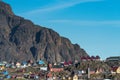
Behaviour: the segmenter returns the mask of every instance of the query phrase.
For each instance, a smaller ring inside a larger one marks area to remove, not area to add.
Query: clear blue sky
[[[70,39],[72,43],[77,43],[83,48],[84,48],[89,55],[98,55],[103,59],[110,56],[119,56],[120,54],[120,4],[120,0],[3,0],[8,3],[9,3],[12,7],[15,14],[31,20],[36,24],[42,25],[42,26],[46,27],[51,28],[56,31],[62,36],[66,37]]]

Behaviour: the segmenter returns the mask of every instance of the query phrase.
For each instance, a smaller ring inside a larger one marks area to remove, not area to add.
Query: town
[[[110,57],[108,58],[104,61],[100,60],[100,57],[98,56],[90,56],[92,57],[86,56],[88,57],[83,57],[79,58],[82,60],[78,61],[76,59],[73,63],[73,61],[54,63],[49,63],[42,60],[36,61],[38,62],[33,62],[32,60],[20,62],[9,62],[9,63],[5,61],[1,61],[0,64],[0,80],[33,80],[102,80],[107,79],[112,80],[116,80],[120,79],[119,75],[120,71],[119,63],[120,59],[120,57]]]

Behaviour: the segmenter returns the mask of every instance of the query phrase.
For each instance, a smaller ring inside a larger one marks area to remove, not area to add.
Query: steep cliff
[[[40,26],[36,25],[29,20],[27,20],[21,17],[17,16],[12,12],[11,7],[7,4],[3,2],[0,1],[0,60],[13,61],[20,61],[33,59],[31,60],[37,60],[42,59],[46,61],[55,62],[66,61],[78,59],[79,61],[81,55],[82,56],[88,56],[88,55],[84,50],[80,48],[80,46],[76,44],[72,44],[69,39],[62,37],[56,32],[50,29]]]

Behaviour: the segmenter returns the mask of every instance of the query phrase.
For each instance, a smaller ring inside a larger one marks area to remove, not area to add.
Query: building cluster
[[[120,74],[120,56],[112,56],[114,57],[110,57],[106,58],[106,62],[110,64],[109,65],[111,68],[111,73],[113,74],[117,74],[115,73]]]
[[[91,56],[87,56],[85,57],[81,57],[81,60],[84,61],[100,61],[100,57],[98,56],[93,56],[89,57]]]
[[[5,61],[0,62],[0,79],[20,79],[20,80],[24,79],[28,79],[28,80],[32,79],[39,80],[43,79],[50,80],[72,80],[87,79],[89,75],[95,74],[106,73],[104,69],[100,67],[99,67],[95,69],[94,69],[89,66],[88,67],[87,69],[75,69],[69,70],[70,66],[72,68],[76,67],[76,65],[79,65],[82,61],[83,63],[91,61],[95,62],[100,61],[100,57],[98,56],[92,56],[90,57],[81,57],[81,62],[77,61],[72,61],[56,63],[46,63],[42,60],[40,60],[37,62],[33,62],[32,60],[20,62],[15,62],[15,63],[13,62],[9,63]],[[115,66],[111,68],[110,73],[113,74],[120,73],[120,68],[119,66],[117,67]],[[111,60],[110,58],[107,59]]]
[[[112,57],[109,57],[105,60],[108,61],[120,61],[120,56],[116,56]]]

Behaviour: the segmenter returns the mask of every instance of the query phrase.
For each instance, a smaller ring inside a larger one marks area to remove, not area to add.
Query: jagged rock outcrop
[[[20,61],[33,59],[31,60],[37,60],[42,59],[46,61],[55,62],[65,61],[71,60],[80,59],[80,56],[88,56],[88,54],[76,44],[72,44],[69,39],[62,37],[56,32],[50,29],[33,24],[30,20],[27,20],[21,17],[14,15],[14,14],[11,9],[11,7],[7,4],[3,2],[0,1],[0,60],[13,61]]]

